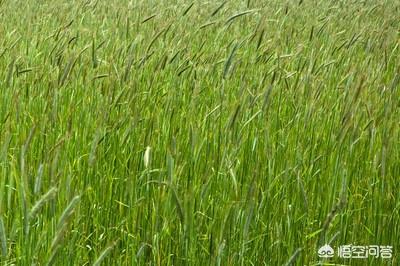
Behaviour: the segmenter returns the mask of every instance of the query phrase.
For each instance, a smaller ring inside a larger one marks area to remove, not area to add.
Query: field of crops
[[[350,265],[400,265],[400,2],[396,0],[270,0],[197,1],[169,0],[152,1],[126,0],[0,0],[0,265]],[[386,246],[386,255],[368,255],[364,258],[339,257],[339,246],[352,244],[362,246]],[[334,255],[317,253],[325,243],[334,249]]]

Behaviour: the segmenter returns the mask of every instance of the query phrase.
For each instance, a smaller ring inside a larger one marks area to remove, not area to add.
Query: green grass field
[[[58,0],[0,0],[0,265],[372,265],[400,265],[400,2],[396,0],[333,1],[325,0],[218,1]],[[349,244],[392,246],[392,258],[340,258],[337,249]],[[332,258],[319,258],[318,249],[327,243],[336,252]]]

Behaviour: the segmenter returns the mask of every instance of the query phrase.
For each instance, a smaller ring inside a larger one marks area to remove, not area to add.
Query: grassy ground
[[[301,0],[297,1],[135,1],[2,0],[0,6],[0,258],[2,265],[307,265],[322,263],[352,265],[400,265],[400,180],[400,47],[400,3],[394,0],[358,1]],[[393,246],[393,259],[319,259],[316,250],[326,242],[335,248],[344,244]]]

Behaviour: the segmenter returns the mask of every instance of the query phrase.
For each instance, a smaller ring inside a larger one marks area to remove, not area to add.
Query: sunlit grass
[[[400,4],[396,1],[199,1],[22,1],[0,0],[0,263],[6,265],[316,265],[320,263],[351,265],[397,265],[399,260],[400,218],[399,182],[400,168],[400,71]],[[393,259],[344,260],[337,257],[327,260],[318,259],[317,249],[327,243],[335,247],[347,244],[393,246]]]

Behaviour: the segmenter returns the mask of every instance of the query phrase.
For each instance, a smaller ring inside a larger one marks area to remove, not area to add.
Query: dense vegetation
[[[393,0],[338,1],[319,0],[279,1],[155,1],[1,0],[0,6],[0,262],[5,265],[291,265],[314,265],[320,263],[338,263],[348,265],[397,265],[399,261],[400,217],[399,181],[400,173],[400,2]],[[334,247],[346,244],[393,246],[393,259],[346,260],[337,257],[323,260],[317,257],[317,249],[326,242]]]

